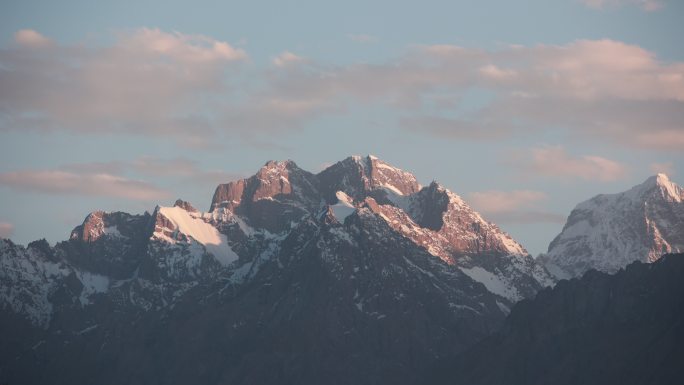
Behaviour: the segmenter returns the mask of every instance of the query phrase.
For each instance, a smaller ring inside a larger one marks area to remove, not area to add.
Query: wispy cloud
[[[608,182],[621,179],[627,176],[627,169],[623,164],[600,156],[592,155],[575,156],[568,154],[562,146],[548,146],[540,148],[535,148],[528,151],[514,153],[512,159],[507,159],[527,176],[541,175],[549,177],[566,178],[575,178]]]
[[[493,64],[489,64],[479,68],[479,73],[484,77],[495,81],[499,81],[514,80],[517,76],[517,72],[513,70],[509,69],[501,68]]]
[[[675,170],[674,165],[672,162],[664,162],[660,163],[658,162],[654,162],[649,165],[649,167],[650,171],[654,174],[660,173],[664,173],[671,176],[675,174]]]
[[[497,223],[505,224],[505,223],[528,224],[553,223],[558,224],[565,223],[566,219],[567,219],[565,215],[547,211],[523,210],[511,211],[495,213],[488,216]]]
[[[487,191],[469,193],[469,202],[480,211],[491,213],[496,213],[510,211],[533,205],[540,201],[548,199],[548,196],[543,192],[531,190],[518,190],[508,191],[491,190]]]
[[[468,200],[474,208],[481,212],[487,217],[498,223],[523,223],[527,224],[538,223],[563,223],[565,216],[543,210],[538,207],[540,203],[548,199],[548,195],[540,191],[528,190],[518,190],[508,191],[490,190],[481,192],[473,192],[468,195]]]
[[[138,158],[124,165],[134,172],[144,176],[167,177],[171,177],[182,182],[192,182],[205,184],[214,187],[220,183],[224,183],[242,178],[245,175],[228,172],[218,169],[205,169],[200,167],[197,162],[183,157],[169,158],[160,158],[147,156]]]
[[[0,238],[9,238],[13,235],[14,231],[14,225],[10,223],[6,222],[0,222]]]
[[[242,174],[231,173],[218,169],[202,169],[196,161],[183,157],[163,158],[148,156],[143,156],[132,160],[121,161],[95,162],[68,164],[58,168],[68,172],[87,174],[107,174],[121,176],[129,174],[144,178],[169,179],[182,183],[192,182],[206,184],[210,187],[242,178]]]
[[[14,41],[18,44],[22,46],[33,48],[40,48],[48,46],[54,43],[51,40],[38,32],[34,30],[30,29],[23,29],[16,32],[14,36]]]
[[[515,135],[530,135],[542,130],[552,129],[579,138],[598,137],[606,142],[635,147],[677,151],[684,143],[684,63],[663,63],[650,52],[636,46],[610,40],[582,41],[560,46],[541,45],[529,47],[513,46],[496,51],[486,51],[445,45],[416,47],[397,60],[383,64],[356,64],[340,67],[331,67],[313,63],[306,68],[288,72],[286,76],[274,76],[255,100],[270,102],[271,106],[243,110],[245,121],[263,120],[265,127],[283,116],[296,127],[316,116],[344,112],[352,99],[365,105],[374,103],[396,109],[403,128],[459,139],[485,139]],[[492,93],[492,100],[479,110],[454,114],[454,108],[437,108],[431,103],[435,95],[452,94],[458,106],[460,96],[473,89],[484,89]]]
[[[598,9],[613,8],[623,6],[636,6],[641,8],[646,11],[654,11],[660,9],[664,6],[664,0],[580,0],[582,3],[591,8]]]
[[[218,169],[204,169],[194,161],[183,157],[163,158],[144,156],[133,160],[100,162],[94,162],[67,164],[53,169],[26,169],[0,173],[0,188],[4,187],[23,192],[120,198],[135,201],[158,203],[173,196],[168,189],[160,187],[156,183],[161,183],[165,186],[175,186],[189,184],[195,185],[199,189],[211,189],[217,185],[242,178],[242,174],[231,173]]]
[[[299,63],[305,62],[307,60],[302,57],[288,51],[285,51],[273,59],[273,64],[279,67],[283,67],[294,64]]]
[[[203,35],[188,35],[144,28],[118,33],[114,44],[103,47],[92,47],[84,45],[46,45],[49,40],[35,31],[23,30],[16,33],[17,46],[0,50],[0,110],[4,118],[0,121],[0,130],[19,129],[63,130],[86,133],[121,133],[163,134],[182,139],[186,144],[208,139],[213,129],[210,123],[211,115],[206,110],[208,96],[225,96],[230,92],[223,78],[230,64],[246,59],[246,53],[224,42]]]
[[[20,171],[0,173],[0,186],[5,186],[16,190],[52,194],[63,194],[112,197],[143,201],[159,201],[170,197],[169,193],[147,182],[129,179],[115,175],[103,173],[79,173],[60,170],[24,170]]]
[[[608,40],[580,41],[564,46],[513,47],[495,52],[482,52],[455,47],[449,49],[443,46],[425,48],[426,55],[437,57],[440,64],[436,70],[446,72],[439,76],[447,87],[450,81],[461,80],[461,85],[453,84],[454,88],[484,87],[496,93],[493,101],[481,109],[462,116],[445,118],[435,111],[434,125],[425,124],[431,121],[423,114],[412,128],[419,131],[433,132],[442,136],[458,138],[490,138],[495,136],[518,135],[551,129],[581,138],[598,137],[606,142],[635,147],[665,150],[678,150],[684,143],[684,63],[663,64],[653,54],[638,47]],[[481,80],[466,75],[476,67]],[[450,72],[457,71],[466,78],[460,78]],[[487,133],[473,135],[475,131]]]
[[[319,63],[287,51],[273,58],[273,65],[263,68],[255,67],[243,50],[207,36],[170,33],[152,28],[118,33],[115,43],[105,47],[67,46],[56,44],[34,31],[17,33],[17,45],[0,50],[0,130],[65,130],[79,133],[165,135],[189,146],[218,144],[220,136],[255,143],[273,139],[275,134],[300,130],[316,119],[347,113],[357,106],[373,106],[391,109],[403,129],[455,139],[482,140],[514,136],[531,136],[541,130],[553,130],[571,138],[601,140],[606,143],[641,148],[676,151],[684,147],[684,62],[665,62],[641,47],[611,40],[582,40],[562,45],[511,46],[491,51],[448,45],[413,46],[398,58],[375,64],[359,63],[338,66]],[[463,96],[473,89],[490,92],[493,98],[479,109],[458,111]]]

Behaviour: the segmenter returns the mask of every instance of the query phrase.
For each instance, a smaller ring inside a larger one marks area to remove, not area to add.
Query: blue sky
[[[351,154],[373,154],[416,175],[425,184],[435,179],[460,195],[536,254],[544,251],[575,204],[596,194],[622,191],[661,170],[675,181],[684,180],[684,47],[681,43],[684,3],[678,1],[621,0],[367,2],[195,2],[191,5],[167,1],[105,2],[69,1],[56,2],[6,1],[0,6],[0,215],[0,234],[22,243],[45,236],[51,243],[65,238],[87,213],[97,209],[142,212],[181,197],[206,210],[216,184],[253,173],[268,159],[293,159],[302,167],[314,172]]]

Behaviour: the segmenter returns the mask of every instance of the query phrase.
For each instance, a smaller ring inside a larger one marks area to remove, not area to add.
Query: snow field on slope
[[[198,242],[205,246],[206,250],[214,256],[218,262],[225,266],[238,259],[238,255],[232,250],[228,244],[226,236],[218,232],[215,227],[201,219],[192,215],[182,208],[178,207],[161,207],[159,212],[176,226],[180,232],[191,237]]]

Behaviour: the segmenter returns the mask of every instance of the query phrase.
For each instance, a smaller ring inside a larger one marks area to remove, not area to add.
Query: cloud
[[[176,32],[169,33],[156,29],[143,28],[133,32],[121,33],[119,37],[118,48],[125,51],[143,54],[157,54],[176,61],[192,63],[212,63],[220,61],[233,61],[246,59],[247,55],[243,50],[235,48],[227,43],[202,35],[187,35]]]
[[[543,192],[530,190],[521,190],[507,191],[489,190],[491,191],[475,192],[469,194],[469,202],[479,210],[490,213],[499,212],[504,212],[530,206],[532,204],[548,199],[547,195]]]
[[[627,171],[624,165],[618,162],[594,155],[587,155],[576,157],[567,153],[563,147],[559,146],[550,146],[546,147],[532,149],[523,153],[518,153],[513,155],[512,163],[517,166],[528,175],[541,175],[550,177],[565,178],[577,178],[587,180],[593,180],[606,182],[621,179],[627,176]]]
[[[523,210],[521,211],[511,211],[494,213],[488,215],[492,220],[497,223],[537,224],[542,223],[548,223],[563,224],[567,219],[565,215],[546,211]]]
[[[157,201],[169,198],[169,193],[144,181],[128,179],[120,176],[104,173],[73,172],[56,169],[54,170],[28,170],[0,173],[0,186],[5,186],[18,191],[36,192],[50,194],[64,194],[112,197],[143,201]]]
[[[166,158],[161,158],[149,156],[144,156],[131,160],[121,161],[95,162],[68,164],[60,167],[59,170],[80,174],[106,174],[120,176],[134,175],[136,177],[163,179],[167,179],[181,183],[200,183],[213,187],[218,184],[242,178],[245,175],[227,172],[219,169],[206,170],[200,167],[196,161],[184,157]]]
[[[197,167],[196,162],[180,157],[168,159],[144,156],[125,164],[126,167],[130,168],[143,175],[150,176],[187,176],[199,173],[200,171]]]
[[[637,6],[647,11],[654,11],[659,9],[664,6],[664,1],[658,0],[579,0],[588,7],[596,9],[612,8],[617,7],[630,5],[633,6]]]
[[[650,171],[654,174],[660,173],[664,173],[671,176],[675,174],[675,171],[674,166],[672,162],[664,162],[662,163],[654,162],[649,165],[649,167]]]
[[[521,130],[510,123],[505,123],[493,122],[485,117],[481,119],[466,119],[450,118],[438,116],[422,115],[423,116],[405,117],[400,119],[399,125],[405,129],[418,132],[424,132],[441,137],[449,139],[465,139],[480,140],[499,139],[509,137]]]
[[[347,37],[353,41],[360,43],[376,43],[380,40],[376,37],[371,35],[365,34],[348,34]]]
[[[196,161],[181,157],[171,158],[159,158],[145,156],[125,164],[127,168],[138,174],[146,176],[165,177],[171,177],[181,181],[207,184],[213,187],[219,184],[239,179],[245,176],[241,174],[230,173],[222,170],[206,170],[199,167]]]
[[[508,69],[503,69],[493,64],[489,64],[479,68],[480,74],[484,77],[493,80],[498,81],[513,80],[517,75],[516,71]]]
[[[496,95],[491,102],[478,110],[446,118],[440,111],[432,111],[433,119],[423,113],[415,117],[404,118],[404,123],[416,120],[421,124],[403,124],[411,129],[449,137],[469,139],[531,135],[543,130],[552,130],[581,140],[591,138],[630,147],[674,151],[678,151],[684,144],[684,63],[662,63],[651,53],[639,47],[610,40],[587,41],[583,40],[563,46],[512,47],[492,52],[465,49],[454,46],[432,46],[422,48],[423,57],[434,58],[438,78],[444,79],[443,85],[458,90],[485,88]],[[426,83],[416,98],[424,100],[435,86]],[[454,70],[466,78],[457,79]],[[443,111],[452,116],[451,109]],[[487,133],[474,135],[474,131]]]
[[[611,40],[581,40],[565,45],[510,46],[493,52],[447,45],[417,46],[398,59],[384,64],[355,64],[333,67],[312,63],[305,68],[270,77],[270,81],[247,105],[235,122],[249,122],[258,129],[273,126],[288,128],[299,127],[318,116],[344,112],[354,103],[361,105],[380,105],[396,109],[402,128],[458,139],[484,140],[492,138],[531,135],[543,130],[555,130],[567,136],[582,139],[590,137],[625,146],[663,150],[678,150],[684,142],[684,62],[667,63],[659,61],[654,54],[639,47]],[[485,90],[494,96],[481,108],[463,112],[458,111],[460,99],[471,90]],[[446,94],[452,96],[454,103],[433,103]]]
[[[523,223],[527,224],[538,223],[563,223],[566,218],[562,215],[541,210],[536,207],[539,203],[548,199],[548,196],[543,192],[531,190],[519,190],[507,191],[489,190],[491,191],[475,192],[468,194],[468,199],[472,206],[485,215],[498,223]]]
[[[23,29],[16,32],[14,36],[14,39],[16,43],[22,46],[33,48],[38,48],[50,46],[52,43],[52,41],[36,31],[31,29]]]
[[[285,51],[273,59],[273,64],[279,67],[283,67],[294,64],[303,62],[306,60],[302,57],[287,51]]]
[[[0,238],[4,238],[7,239],[11,237],[13,235],[14,231],[14,225],[10,223],[6,222],[0,222]]]
[[[224,78],[234,62],[244,61],[247,56],[243,50],[234,48],[227,43],[201,35],[188,35],[144,28],[115,34],[115,43],[102,47],[92,47],[84,45],[53,45],[47,53],[30,48],[47,40],[36,32],[26,30],[18,32],[16,38],[20,46],[0,49],[0,130],[63,130],[80,133],[124,133],[157,135],[161,134],[176,138],[185,143],[196,144],[202,141],[210,141],[215,128],[212,124],[212,99],[229,96],[230,90]]]
[[[49,50],[38,50],[20,45],[0,50],[0,130],[64,130],[77,133],[114,134],[120,133],[170,137],[187,146],[210,146],[230,140],[251,143],[278,142],[275,136],[302,129],[316,120],[342,114],[361,108],[388,108],[403,129],[455,139],[488,140],[493,138],[532,137],[541,131],[555,131],[564,139],[584,140],[588,138],[627,147],[676,151],[684,146],[684,62],[665,62],[641,47],[612,40],[581,40],[562,45],[510,46],[491,51],[448,45],[413,46],[397,58],[377,63],[356,63],[336,66],[316,62],[286,51],[274,58],[272,67],[256,68],[243,51],[211,37],[167,32],[155,29],[140,29],[118,33],[114,43],[103,47],[52,45]],[[477,108],[468,108],[468,93],[475,90],[491,93],[491,99]]]

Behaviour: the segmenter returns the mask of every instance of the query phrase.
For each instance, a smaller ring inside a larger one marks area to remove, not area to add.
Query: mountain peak
[[[325,179],[331,177],[334,179],[346,180],[346,186],[341,185],[336,190],[343,190],[358,199],[366,191],[377,189],[383,189],[388,190],[397,195],[409,195],[418,192],[422,187],[413,174],[398,168],[384,161],[373,155],[364,156],[354,155],[334,164],[319,174]]]
[[[284,160],[270,160],[266,162],[262,168],[270,169],[277,168],[286,168],[290,169],[299,168],[296,163],[292,160],[288,159]]]
[[[658,173],[656,174],[651,176],[646,179],[641,185],[646,187],[661,186],[667,185],[672,183],[670,179],[667,174],[663,173]]]
[[[657,174],[656,175],[656,179],[657,179],[659,183],[669,182],[670,180],[666,173],[659,173]]]
[[[174,204],[173,207],[179,207],[189,212],[198,212],[198,210],[190,203],[181,199],[177,199]]]
[[[648,193],[654,189],[658,188],[662,197],[669,201],[680,202],[684,199],[684,189],[675,183],[664,173],[659,173],[650,177],[644,182],[633,189],[640,193]]]
[[[572,211],[562,231],[549,245],[546,267],[560,277],[569,276],[578,276],[590,269],[613,273],[633,261],[653,262],[666,252],[680,252],[684,250],[684,205],[684,190],[669,179],[666,174],[660,173],[650,177],[640,184],[626,191],[614,194],[603,194],[581,203]]]

